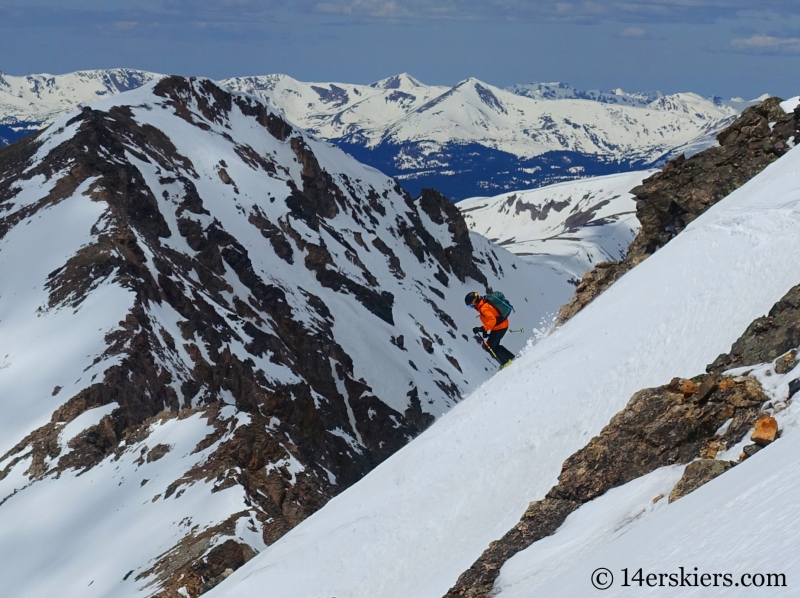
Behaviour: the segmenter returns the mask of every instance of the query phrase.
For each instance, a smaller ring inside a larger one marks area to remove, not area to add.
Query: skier
[[[510,364],[513,360],[514,355],[499,343],[506,333],[509,325],[507,318],[503,318],[498,310],[487,300],[476,292],[470,292],[465,297],[465,304],[479,312],[479,316],[483,325],[472,328],[474,334],[489,338],[480,341],[489,350],[500,364],[501,369]]]

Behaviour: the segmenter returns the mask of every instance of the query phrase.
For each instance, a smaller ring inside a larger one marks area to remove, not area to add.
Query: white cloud
[[[414,16],[413,13],[393,0],[352,0],[348,2],[329,2],[319,3],[315,6],[317,11],[330,14],[339,14],[361,16],[366,16],[380,18],[390,18],[409,17]]]
[[[136,21],[118,21],[113,24],[117,29],[124,30],[129,30],[135,28],[139,23]]]
[[[763,51],[783,52],[788,53],[800,53],[800,38],[782,38],[766,35],[754,35],[749,38],[737,38],[732,41],[732,45],[742,50]]]
[[[633,26],[625,29],[620,33],[620,36],[626,38],[643,39],[647,37],[647,31],[640,27]]]

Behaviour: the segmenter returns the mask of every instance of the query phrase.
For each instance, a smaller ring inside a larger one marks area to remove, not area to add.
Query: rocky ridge
[[[798,363],[796,357],[800,339],[795,337],[800,326],[800,285],[791,289],[765,316],[754,321],[734,344],[729,354],[723,354],[707,367],[707,372],[690,379],[675,378],[666,385],[636,392],[623,411],[614,416],[598,436],[564,462],[558,482],[543,499],[531,503],[519,523],[504,536],[491,544],[476,562],[463,574],[445,596],[475,598],[491,596],[502,565],[513,556],[539,540],[555,533],[569,515],[586,503],[615,488],[667,465],[687,464],[683,476],[670,493],[668,501],[678,500],[736,465],[737,461],[718,459],[719,455],[740,444],[752,433],[752,444],[746,445],[738,460],[745,459],[776,438],[777,425],[771,414],[786,408],[800,385],[790,385],[789,396],[780,402],[772,401],[757,378],[747,375],[759,368],[769,374],[788,374]],[[761,441],[760,427],[772,427],[770,435]]]
[[[559,310],[558,322],[563,323],[572,317],[623,275],[667,243],[691,222],[713,205],[749,180],[793,147],[793,141],[800,127],[800,112],[797,108],[791,115],[783,112],[780,98],[771,98],[744,110],[739,118],[717,135],[719,146],[710,148],[688,158],[681,156],[668,162],[660,172],[647,179],[630,191],[636,196],[636,214],[641,227],[623,260],[600,262],[577,285],[574,298]]]
[[[44,480],[102,480],[107,467],[127,470],[154,509],[174,509],[183,494],[236,497],[237,510],[173,535],[172,545],[147,560],[130,563],[122,581],[159,596],[200,595],[418,434],[486,373],[486,358],[438,304],[461,301],[466,288],[502,284],[505,269],[526,266],[470,234],[459,212],[443,195],[428,191],[415,201],[389,179],[363,168],[328,146],[312,140],[255,99],[231,93],[206,80],[169,77],[56,123],[51,129],[0,150],[0,241],[9,257],[20,238],[20,226],[49,221],[58,232],[52,213],[94,213],[85,235],[40,282],[44,304],[28,306],[40,321],[64,322],[104,312],[100,293],[113,293],[97,351],[78,370],[59,373],[66,380],[44,393],[29,370],[16,375],[41,412],[32,418],[7,398],[10,421],[29,422],[3,434],[10,443],[0,456],[0,516]],[[387,382],[358,348],[363,342],[400,372]],[[194,430],[194,445],[156,440],[167,430]],[[1,265],[19,277],[37,269],[8,258]],[[12,349],[3,367],[17,373]],[[372,328],[375,339],[347,332]],[[187,505],[184,521],[200,517]],[[60,362],[53,356],[52,372],[59,372]]]

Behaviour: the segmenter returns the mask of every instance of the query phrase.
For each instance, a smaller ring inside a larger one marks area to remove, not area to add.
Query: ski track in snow
[[[510,367],[496,375],[414,441],[207,594],[211,598],[278,595],[282,598],[315,598],[319,596],[402,598],[440,598],[493,540],[498,539],[516,523],[530,501],[540,499],[556,481],[562,462],[595,435],[637,390],[666,383],[674,376],[692,377],[732,344],[753,319],[766,313],[800,279],[795,258],[800,222],[800,154],[796,148],[689,225],[683,233],[624,277],[560,329],[531,348]],[[619,553],[602,546],[603,561],[591,560],[595,568],[650,563],[665,571],[680,564],[725,570],[764,570],[797,574],[798,535],[790,496],[797,496],[797,458],[800,440],[792,429],[783,439],[691,495],[662,508],[636,530],[616,541]],[[580,568],[540,595],[571,596],[594,594]],[[674,595],[675,589],[647,590],[652,594]],[[634,487],[618,489],[617,495],[635,491]],[[534,595],[520,584],[519,595]]]

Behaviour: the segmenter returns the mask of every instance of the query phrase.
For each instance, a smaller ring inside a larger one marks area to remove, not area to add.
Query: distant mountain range
[[[395,178],[414,196],[424,187],[435,187],[454,200],[499,193],[573,179],[648,168],[681,153],[691,154],[715,143],[714,135],[751,102],[738,99],[703,98],[696,94],[627,93],[619,89],[612,91],[581,91],[562,83],[536,83],[500,89],[470,77],[453,87],[424,85],[406,73],[366,85],[338,83],[304,83],[285,75],[232,78],[219,82],[229,89],[252,94],[282,111],[286,118],[317,137],[332,142],[361,161]],[[0,143],[7,144],[51,122],[64,113],[116,93],[133,89],[162,75],[127,69],[84,71],[59,76],[41,75],[14,77],[0,74]]]
[[[6,145],[28,135],[53,122],[67,113],[105,98],[140,87],[162,75],[131,69],[110,69],[104,70],[81,71],[55,76],[46,74],[30,75],[22,77],[10,76],[0,72],[0,146]]]
[[[481,235],[530,262],[549,264],[555,270],[567,274],[575,284],[598,263],[623,259],[640,226],[636,216],[636,198],[630,191],[657,170],[629,172],[565,182],[530,190],[501,194],[495,197],[468,199],[457,204],[470,230]]]

